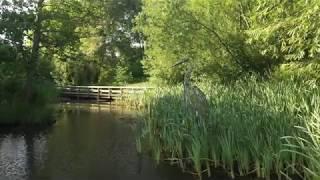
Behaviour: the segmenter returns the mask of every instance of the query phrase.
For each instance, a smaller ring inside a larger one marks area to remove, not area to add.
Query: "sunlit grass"
[[[185,171],[191,171],[201,177],[204,173],[211,176],[215,167],[224,168],[233,177],[254,174],[259,177],[269,179],[275,174],[280,178],[287,178],[293,175],[301,174],[310,178],[319,173],[320,165],[312,161],[319,160],[320,144],[319,138],[320,134],[320,122],[314,122],[315,117],[319,117],[318,108],[320,104],[320,91],[314,82],[297,83],[289,82],[260,82],[253,79],[245,81],[240,81],[231,85],[211,84],[200,84],[201,89],[206,93],[210,108],[209,119],[205,121],[204,127],[200,127],[196,121],[184,107],[183,100],[183,87],[170,87],[152,90],[131,101],[144,110],[144,119],[140,129],[137,142],[139,151],[151,151],[157,161],[164,160],[169,160],[177,164]],[[294,137],[295,141],[289,141],[284,137]],[[298,130],[297,126],[303,127]]]

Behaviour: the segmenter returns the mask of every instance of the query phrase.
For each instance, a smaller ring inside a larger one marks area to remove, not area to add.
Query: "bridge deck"
[[[149,89],[151,88],[147,87],[136,87],[116,86],[68,86],[64,87],[59,87],[59,88],[61,92],[60,97],[65,98],[72,100],[76,99],[77,100],[95,100],[99,102],[102,101],[109,101],[121,99],[128,96],[136,94],[140,94],[144,92]]]

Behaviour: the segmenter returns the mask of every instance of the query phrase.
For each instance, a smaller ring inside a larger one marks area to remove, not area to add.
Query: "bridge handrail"
[[[155,89],[152,87],[144,87],[128,86],[59,86],[57,87],[62,89],[67,88],[80,88],[95,89]]]
[[[61,91],[61,96],[64,97],[77,98],[77,100],[81,99],[82,98],[93,98],[97,100],[97,102],[99,102],[104,99],[105,100],[107,99],[112,100],[117,99],[121,99],[124,97],[128,97],[129,95],[136,94],[140,94],[148,90],[149,89],[155,89],[152,87],[146,87],[126,86],[58,86],[59,91]]]

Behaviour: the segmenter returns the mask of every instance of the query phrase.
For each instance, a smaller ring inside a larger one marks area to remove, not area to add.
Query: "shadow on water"
[[[195,178],[188,174],[183,174],[179,168],[172,167],[167,164],[155,165],[153,160],[143,155],[139,155],[136,150],[134,132],[135,122],[137,118],[137,113],[111,106],[75,105],[62,105],[58,107],[59,111],[58,119],[57,123],[53,126],[44,130],[34,130],[30,129],[26,130],[7,130],[1,129],[0,136],[0,180],[105,180],[167,180],[194,180]],[[218,176],[212,179],[230,179],[223,176]]]

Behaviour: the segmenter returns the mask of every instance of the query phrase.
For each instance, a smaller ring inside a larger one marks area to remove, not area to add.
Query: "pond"
[[[6,130],[2,128],[0,132],[0,180],[96,180],[102,180],[106,179],[115,180],[192,180],[197,179],[189,174],[184,174],[177,168],[165,163],[156,166],[153,160],[144,155],[139,155],[136,150],[134,130],[137,118],[137,113],[112,106],[99,106],[75,104],[73,105],[60,105],[59,110],[57,123],[53,126],[44,130],[34,129],[24,130],[14,129]]]

